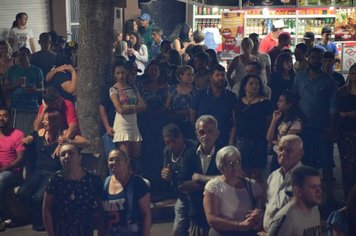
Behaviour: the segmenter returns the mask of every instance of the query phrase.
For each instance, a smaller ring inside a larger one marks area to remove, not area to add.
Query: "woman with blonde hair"
[[[259,61],[257,57],[257,56],[252,55],[252,50],[254,45],[252,40],[250,38],[246,37],[241,41],[241,48],[242,54],[239,55],[234,58],[228,68],[226,76],[227,76],[228,81],[231,88],[236,84],[240,83],[243,77],[247,75],[246,68],[247,65],[251,62],[255,61]]]

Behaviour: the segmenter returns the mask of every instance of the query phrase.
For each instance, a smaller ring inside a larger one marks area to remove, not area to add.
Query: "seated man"
[[[216,142],[219,135],[218,124],[215,118],[210,115],[203,115],[197,119],[195,127],[196,127],[196,133],[199,143],[198,147],[192,148],[185,153],[183,163],[181,174],[179,176],[179,190],[188,193],[189,197],[189,215],[191,224],[190,232],[190,236],[207,236],[209,231],[209,226],[204,212],[203,203],[203,193],[205,185],[208,181],[220,174],[219,170],[217,168],[215,159],[216,153],[221,147],[217,146]]]
[[[42,124],[43,117],[45,113],[45,111],[49,108],[59,111],[65,118],[68,128],[67,132],[64,134],[64,138],[68,138],[73,139],[75,135],[80,133],[78,117],[74,106],[72,102],[61,97],[56,89],[49,87],[44,90],[42,95],[43,101],[39,109],[37,116],[33,124],[35,132],[41,128]]]
[[[163,128],[162,135],[166,145],[163,152],[164,161],[163,166],[161,173],[161,177],[165,180],[171,182],[171,185],[176,192],[178,196],[177,201],[175,205],[175,217],[172,236],[184,236],[188,235],[189,224],[189,220],[188,213],[189,205],[188,196],[178,190],[178,176],[181,171],[183,163],[183,157],[187,151],[195,146],[195,144],[192,140],[184,139],[183,135],[181,131],[177,125],[173,124],[168,124]]]
[[[321,202],[321,182],[318,170],[306,166],[302,166],[295,169],[292,174],[292,179],[293,199],[278,212],[274,217],[268,231],[267,236],[288,236],[311,235],[316,236],[321,235],[320,216],[318,209],[318,206]]]
[[[19,167],[20,162],[23,158],[23,154],[25,149],[22,144],[22,140],[24,136],[22,131],[12,128],[11,123],[11,113],[9,108],[5,107],[0,107],[0,231],[5,231],[5,226],[4,219],[5,221],[4,208],[4,197],[9,189],[16,186],[20,184],[21,180],[21,175]]]
[[[277,212],[289,202],[292,198],[292,189],[291,176],[293,171],[298,167],[302,166],[301,161],[303,154],[303,143],[300,137],[296,135],[287,135],[282,137],[279,143],[278,157],[278,161],[281,167],[270,174],[267,181],[268,188],[267,191],[267,200],[265,213],[263,222],[264,224],[264,229],[267,233],[272,219]]]

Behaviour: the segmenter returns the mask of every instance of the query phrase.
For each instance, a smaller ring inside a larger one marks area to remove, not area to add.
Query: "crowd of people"
[[[35,231],[47,231],[48,235],[92,235],[95,228],[99,230],[99,235],[149,235],[152,222],[151,209],[151,193],[169,185],[177,198],[172,235],[182,236],[229,235],[245,236],[260,235],[321,235],[320,216],[327,220],[330,235],[352,235],[356,230],[356,197],[356,64],[352,65],[346,79],[334,70],[338,55],[334,43],[330,42],[331,28],[326,25],[322,30],[322,41],[314,45],[314,34],[307,31],[304,36],[305,42],[297,44],[293,53],[290,49],[291,36],[284,31],[282,22],[276,21],[270,34],[261,41],[258,34],[253,33],[241,41],[242,53],[234,58],[226,70],[219,62],[216,52],[202,44],[205,35],[200,31],[194,31],[185,23],[179,24],[167,38],[161,28],[155,25],[148,13],[127,21],[123,32],[118,33],[113,44],[112,75],[103,91],[98,110],[101,126],[101,136],[104,149],[103,157],[108,166],[105,180],[82,167],[80,150],[90,145],[88,139],[82,136],[76,111],[76,55],[79,44],[68,42],[54,32],[42,33],[39,37],[40,51],[36,52],[32,31],[26,27],[28,17],[26,13],[18,13],[7,41],[0,41],[1,97],[0,122],[0,230],[4,230],[9,216],[4,198],[15,186],[20,186],[17,192],[18,199],[28,214]],[[333,145],[336,141],[339,148],[346,206],[336,211],[337,203],[334,194]],[[318,208],[319,204],[334,207],[333,211],[320,212]],[[269,154],[272,158],[270,170],[267,164]],[[269,178],[265,180],[264,173],[270,171]],[[322,191],[327,198],[321,201]]]

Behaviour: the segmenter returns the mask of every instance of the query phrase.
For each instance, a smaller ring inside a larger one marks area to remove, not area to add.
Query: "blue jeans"
[[[20,173],[19,172],[9,171],[2,171],[4,172],[0,172],[0,218],[3,217],[4,211],[4,197],[10,189],[16,186],[20,185],[21,179]]]
[[[46,186],[50,177],[55,171],[51,171],[41,170],[38,169],[22,184],[17,194],[23,206],[27,210],[31,217],[31,223],[36,226],[43,226],[42,217],[42,206],[43,198]]]
[[[117,148],[116,144],[113,142],[113,138],[111,137],[106,133],[101,137],[104,148],[105,156],[108,157],[109,152]]]
[[[175,218],[173,228],[173,236],[187,236],[190,224],[189,215],[188,217],[189,208],[189,204],[188,199],[181,200],[179,197],[177,200],[174,208],[175,212]]]

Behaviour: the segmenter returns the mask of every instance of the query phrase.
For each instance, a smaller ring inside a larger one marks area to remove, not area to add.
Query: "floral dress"
[[[100,177],[93,174],[87,173],[79,180],[73,180],[65,178],[63,170],[62,170],[55,173],[50,179],[45,191],[53,196],[52,220],[55,236],[88,236],[93,235],[93,223],[91,219],[95,202],[100,197],[102,188],[102,182]]]

